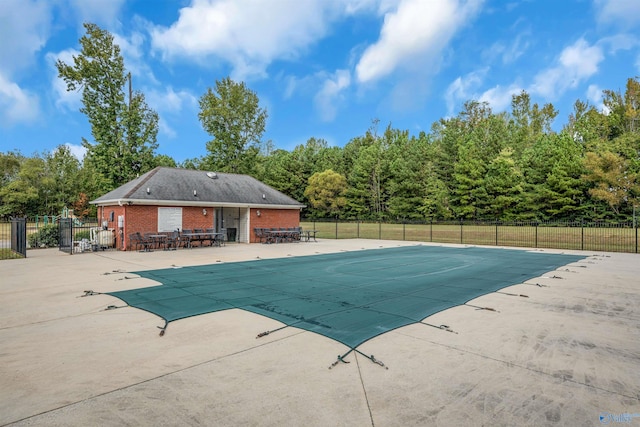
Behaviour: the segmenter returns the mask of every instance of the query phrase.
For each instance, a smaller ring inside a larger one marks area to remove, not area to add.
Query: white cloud
[[[591,46],[583,39],[579,39],[577,42],[563,50],[559,57],[556,65],[537,74],[532,85],[529,89],[529,93],[539,95],[549,100],[557,99],[561,95],[569,89],[575,88],[583,81],[597,73],[599,65],[604,59],[604,55],[600,46]]]
[[[295,58],[312,43],[325,36],[330,21],[339,17],[337,12],[347,6],[359,9],[358,4],[367,2],[353,2],[346,4],[331,1],[317,0],[281,0],[273,2],[267,2],[259,0],[193,0],[191,5],[180,10],[179,19],[169,27],[157,26],[151,29],[152,46],[166,58],[184,57],[203,64],[212,57],[222,58],[233,66],[233,78],[242,80],[247,77],[266,76],[266,67],[274,60]]]
[[[521,56],[526,52],[530,45],[529,41],[526,39],[527,35],[523,34],[518,34],[512,42],[511,45],[506,48],[503,54],[502,58],[503,64],[509,64],[514,62]]]
[[[478,87],[480,87],[489,70],[489,66],[482,69],[474,71],[464,76],[456,78],[448,87],[445,93],[445,99],[448,111],[447,112],[448,116],[453,116],[456,105],[461,102],[476,98],[475,92]]]
[[[594,105],[597,110],[608,114],[608,110],[603,102],[603,90],[598,86],[594,84],[588,86],[586,95],[589,102]]]
[[[338,70],[325,81],[321,89],[316,95],[314,99],[315,105],[319,111],[322,120],[326,122],[332,121],[336,116],[339,104],[343,98],[342,92],[350,86],[351,82],[351,76],[348,70]]]
[[[195,108],[198,104],[197,98],[191,93],[185,90],[180,90],[176,92],[170,85],[162,92],[153,89],[145,91],[147,101],[150,107],[157,111],[165,112],[174,114],[179,113],[186,107],[189,108]]]
[[[637,0],[595,0],[595,5],[597,12],[597,20],[602,23],[613,24],[624,27],[631,27],[640,24],[640,2]]]
[[[519,94],[523,89],[519,84],[513,83],[507,86],[498,85],[481,93],[476,92],[482,85],[485,78],[489,73],[490,69],[487,67],[470,73],[465,76],[459,77],[450,84],[445,94],[445,98],[448,109],[448,116],[453,116],[455,107],[469,100],[475,100],[479,102],[487,102],[494,112],[506,111],[511,104],[513,95]]]
[[[598,41],[598,45],[602,46],[606,46],[608,49],[608,53],[615,54],[621,50],[630,50],[640,45],[640,39],[636,37],[626,34],[615,34],[617,35],[602,38]]]
[[[74,65],[73,56],[80,53],[74,49],[69,49],[56,53],[49,53],[45,56],[51,68],[51,84],[53,92],[56,98],[55,103],[56,107],[69,110],[70,111],[76,111],[82,106],[81,91],[79,90],[69,92],[67,90],[67,86],[63,79],[59,78],[56,66],[57,61],[60,60],[69,65]]]
[[[4,74],[5,78],[13,78],[16,72],[28,66],[34,61],[35,55],[45,44],[50,32],[51,6],[49,2],[28,0],[11,0],[0,2],[0,52],[0,73]]]
[[[184,90],[175,91],[170,85],[162,91],[154,89],[145,90],[145,97],[150,107],[158,113],[159,117],[159,132],[167,137],[172,139],[177,136],[176,130],[170,125],[170,121],[168,117],[175,119],[175,117],[182,118],[181,114],[185,109],[189,110],[189,114],[197,115],[198,100],[191,92]]]
[[[161,118],[159,120],[159,132],[164,135],[171,139],[175,138],[177,135],[176,131],[170,126],[169,125],[166,120],[165,120]]]
[[[86,154],[87,150],[84,146],[80,145],[77,145],[69,143],[65,143],[64,145],[68,148],[70,153],[80,161],[82,161],[84,158]]]
[[[0,124],[8,127],[18,123],[31,122],[35,120],[39,113],[39,101],[37,96],[22,88],[15,83],[8,80],[0,73]]]
[[[478,101],[483,102],[487,102],[491,107],[494,112],[506,111],[511,104],[513,96],[520,93],[523,90],[520,86],[514,83],[507,87],[503,87],[499,85],[492,88],[486,91],[479,97]]]
[[[116,22],[121,9],[126,0],[68,0],[77,13],[79,22],[90,22],[98,24],[112,24]]]
[[[145,53],[146,46],[145,45],[146,38],[141,32],[133,31],[128,38],[116,33],[112,33],[114,40],[114,44],[119,46],[127,71],[131,72],[132,76],[141,78],[145,83],[159,84],[151,68],[146,62]],[[132,82],[135,90],[138,85],[135,77]]]
[[[424,70],[423,66],[437,59],[441,52],[447,45],[457,30],[476,14],[482,1],[472,0],[464,2],[453,0],[425,1],[420,0],[402,0],[395,10],[386,13],[378,41],[366,49],[356,67],[357,80],[362,83],[371,82],[387,76],[398,69],[408,69],[412,71],[419,69]]]

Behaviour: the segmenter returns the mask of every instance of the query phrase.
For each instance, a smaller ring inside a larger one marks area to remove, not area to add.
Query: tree
[[[552,133],[551,126],[558,113],[552,104],[545,104],[541,109],[536,102],[532,106],[530,96],[527,92],[524,91],[512,97],[512,119],[510,123],[512,139],[509,145],[514,149],[516,156],[520,156],[524,150],[530,147],[544,134],[548,134]]]
[[[607,151],[601,153],[587,152],[585,160],[585,166],[588,171],[584,178],[595,185],[588,190],[592,197],[607,202],[616,215],[620,214],[621,207],[628,203],[632,202],[633,193],[637,194],[640,190],[637,180],[637,175],[628,170],[628,163],[623,157],[618,154]]]
[[[15,152],[0,153],[0,187],[4,186],[10,182],[15,179],[20,169],[20,165],[23,157],[19,152],[13,151]]]
[[[452,193],[453,198],[454,210],[458,217],[466,219],[482,219],[486,211],[488,201],[488,197],[485,185],[485,180],[486,166],[484,162],[480,157],[477,148],[472,144],[461,146],[459,152],[459,161],[455,164],[454,171],[454,179],[455,187]]]
[[[524,211],[523,218],[543,220],[572,218],[581,211],[586,190],[581,177],[583,173],[582,144],[566,133],[543,135],[534,145],[526,150],[520,160],[521,169],[525,177]]]
[[[313,174],[309,179],[309,184],[305,191],[305,195],[309,200],[313,207],[333,216],[337,215],[346,204],[346,200],[345,196],[347,187],[347,182],[344,176],[329,169],[325,171]]]
[[[37,181],[34,185],[38,188],[39,197],[41,206],[35,214],[45,214],[56,215],[60,214],[65,207],[70,207],[72,203],[76,200],[81,190],[81,184],[78,179],[80,168],[80,162],[76,157],[72,155],[70,149],[65,145],[59,145],[52,153],[48,153],[43,156],[44,168]]]
[[[352,217],[365,219],[369,217],[380,221],[386,211],[384,183],[386,174],[385,169],[384,148],[381,139],[372,136],[368,134],[365,138],[371,145],[359,147],[358,154],[353,164],[348,178],[349,188],[347,199],[348,214]]]
[[[427,195],[425,184],[428,178],[424,175],[429,172],[429,143],[421,134],[421,138],[409,138],[408,132],[395,131],[388,150],[389,164],[389,176],[387,188],[389,193],[388,212],[392,219],[406,218],[411,219],[418,219],[423,217],[423,212],[417,208],[424,202]]]
[[[16,177],[7,184],[0,188],[0,200],[3,202],[0,205],[0,216],[22,216],[39,214],[41,209],[43,197],[43,190],[42,179],[45,175],[46,167],[44,159],[37,157],[26,158],[21,162],[19,171]]]
[[[177,165],[174,159],[171,157],[167,155],[162,154],[160,155],[156,155],[154,159],[154,165],[157,166],[170,167],[175,168]]]
[[[143,94],[130,90],[131,76],[125,72],[124,61],[118,45],[113,43],[113,36],[108,32],[91,23],[85,23],[86,34],[80,38],[81,50],[79,56],[73,56],[73,65],[66,64],[60,59],[56,64],[59,78],[63,79],[67,85],[67,91],[81,90],[83,107],[79,110],[89,118],[94,144],[82,137],[82,144],[87,150],[86,161],[93,171],[101,176],[100,185],[103,191],[112,189],[151,169],[154,165],[154,153],[157,147],[158,119],[157,113],[148,107]],[[126,103],[124,89],[127,82],[129,76],[129,99]]]
[[[515,218],[517,214],[517,209],[522,200],[521,195],[523,191],[523,178],[521,172],[517,167],[513,158],[513,150],[510,148],[505,148],[499,154],[489,165],[485,179],[486,190],[489,198],[489,210],[493,217],[506,220]]]
[[[285,150],[275,150],[271,155],[261,161],[257,174],[260,180],[298,201],[303,202],[304,195],[304,191],[310,175],[304,176],[302,169],[301,164],[297,162],[293,153]]]
[[[247,88],[244,83],[236,83],[228,77],[220,81],[216,81],[215,92],[211,88],[199,99],[200,109],[199,118],[204,130],[214,138],[206,144],[208,154],[205,160],[205,164],[212,169],[225,172],[240,173],[252,173],[260,150],[261,137],[264,132],[267,115],[266,110],[259,107],[259,100],[256,93]]]

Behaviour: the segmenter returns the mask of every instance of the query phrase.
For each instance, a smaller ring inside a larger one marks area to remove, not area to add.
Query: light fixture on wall
[[[256,214],[259,218],[261,216],[261,212],[262,211],[258,210],[257,209]]]
[[[263,192],[262,197],[264,199],[266,199],[266,196]]]
[[[195,190],[193,190],[193,195],[196,196],[197,196],[197,191]]]
[[[206,209],[202,209],[202,213],[205,217],[207,214],[207,210]]]
[[[146,193],[149,194],[150,194],[150,189],[148,186],[146,189]]]

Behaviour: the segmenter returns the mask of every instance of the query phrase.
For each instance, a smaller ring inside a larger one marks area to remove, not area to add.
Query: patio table
[[[304,238],[305,242],[310,242],[312,238],[314,242],[317,242],[316,237],[317,230],[305,230],[301,231],[301,236]]]
[[[147,236],[152,240],[152,244],[155,248],[159,248],[161,247],[166,248],[166,243],[167,235],[163,234],[151,234]]]

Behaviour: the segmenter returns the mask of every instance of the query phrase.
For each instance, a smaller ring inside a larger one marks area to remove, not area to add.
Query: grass
[[[587,226],[513,225],[479,224],[466,223],[462,225],[453,223],[441,224],[401,224],[354,222],[301,222],[303,229],[316,229],[318,238],[338,239],[355,238],[445,243],[542,248],[609,251],[614,252],[637,252],[637,238],[636,229],[629,227]]]
[[[23,257],[22,255],[15,252],[8,248],[0,248],[0,260],[11,259],[22,259]]]

